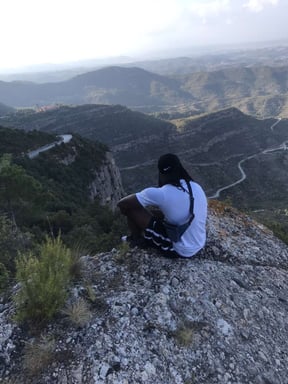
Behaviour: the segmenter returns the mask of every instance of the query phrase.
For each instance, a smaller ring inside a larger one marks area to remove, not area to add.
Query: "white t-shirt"
[[[155,206],[159,208],[165,216],[165,220],[172,224],[176,224],[180,225],[186,223],[190,217],[190,200],[188,188],[185,180],[181,180],[181,184],[185,190],[185,192],[181,189],[169,184],[163,186],[158,188],[153,187],[147,188],[135,194],[140,204],[145,207],[150,206]],[[185,257],[189,257],[194,255],[205,245],[206,239],[207,200],[205,193],[199,184],[191,181],[190,183],[194,198],[194,219],[182,236],[179,242],[173,243],[173,247],[178,254]]]

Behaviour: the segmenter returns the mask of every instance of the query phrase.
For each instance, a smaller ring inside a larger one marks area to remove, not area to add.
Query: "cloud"
[[[243,7],[253,12],[260,12],[268,5],[276,6],[278,4],[278,0],[248,0],[247,2],[243,4]]]
[[[191,13],[201,18],[205,18],[212,15],[213,16],[217,15],[222,12],[225,11],[229,10],[230,6],[230,0],[211,0],[203,4],[203,1],[197,1],[191,4],[188,8]]]
[[[1,58],[0,67],[14,67],[33,63],[58,62],[123,55],[140,55],[146,52],[165,50],[170,51],[186,47],[283,38],[288,37],[288,25],[286,18],[288,11],[288,0],[144,0],[35,0],[6,0],[1,5],[1,21],[0,25],[1,45]]]

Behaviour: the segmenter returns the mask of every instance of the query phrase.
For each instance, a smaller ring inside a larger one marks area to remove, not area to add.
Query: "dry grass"
[[[178,345],[182,347],[186,347],[192,344],[194,332],[193,327],[189,327],[189,325],[181,325],[174,333],[174,337]]]
[[[119,245],[118,250],[114,255],[114,258],[116,262],[120,264],[124,264],[127,259],[128,253],[130,250],[130,248],[128,242],[123,242]]]
[[[210,332],[210,327],[208,323],[203,321],[191,321],[183,320],[185,321],[181,322],[176,330],[172,335],[173,335],[178,345],[182,347],[186,347],[190,346],[193,342],[196,335],[198,333],[202,330],[206,330],[206,332]]]
[[[71,275],[74,280],[80,280],[84,277],[85,273],[85,269],[83,263],[82,256],[90,254],[89,250],[86,249],[83,245],[79,243],[75,243],[71,248],[71,252],[72,262],[70,270]]]
[[[71,323],[79,327],[83,327],[88,324],[92,316],[91,310],[90,312],[87,302],[82,298],[80,298],[75,302],[73,303],[68,306],[62,311],[67,317]]]
[[[90,302],[95,303],[97,299],[96,293],[95,292],[93,288],[89,283],[85,288],[86,288],[86,297]]]
[[[24,350],[23,363],[24,368],[27,372],[29,376],[35,376],[40,373],[47,368],[49,364],[53,361],[54,355],[55,342],[53,339],[46,337],[41,337],[40,340],[27,343]]]
[[[219,201],[215,199],[210,199],[209,202],[209,209],[210,209],[217,214],[223,215],[223,214],[229,210],[237,210],[234,208],[232,208],[231,203],[230,201]]]

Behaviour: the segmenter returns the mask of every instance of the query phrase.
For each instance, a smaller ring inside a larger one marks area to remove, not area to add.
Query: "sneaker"
[[[146,241],[143,237],[134,237],[125,235],[121,237],[121,241],[125,243],[128,243],[131,248],[137,247],[143,249],[147,249],[148,247]]]

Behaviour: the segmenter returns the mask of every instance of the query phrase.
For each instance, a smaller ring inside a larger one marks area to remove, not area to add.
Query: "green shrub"
[[[274,235],[280,239],[285,243],[288,244],[288,224],[284,222],[275,222],[274,220],[270,220],[266,219],[261,221],[263,222],[262,223],[267,226],[270,230],[272,230]]]
[[[19,251],[23,251],[28,249],[31,245],[31,237],[29,234],[21,232],[18,228],[14,226],[12,222],[4,215],[0,215],[0,262],[5,268],[8,273],[13,277],[15,272],[15,260],[17,256]]]
[[[3,264],[1,262],[0,264],[0,292],[6,288],[8,281],[9,275],[7,270]]]
[[[38,256],[32,253],[21,255],[16,262],[16,279],[20,284],[20,288],[15,298],[17,309],[16,319],[20,321],[27,320],[31,320],[34,322],[44,322],[52,318],[55,314],[63,305],[66,299],[67,289],[70,279],[71,257],[71,252],[62,242],[59,235],[56,239],[51,239],[47,237],[46,242],[40,246],[40,251]]]
[[[127,242],[123,242],[117,247],[118,249],[118,253],[117,251],[114,255],[115,260],[120,264],[124,264],[127,259],[127,255],[130,250],[129,243]]]

